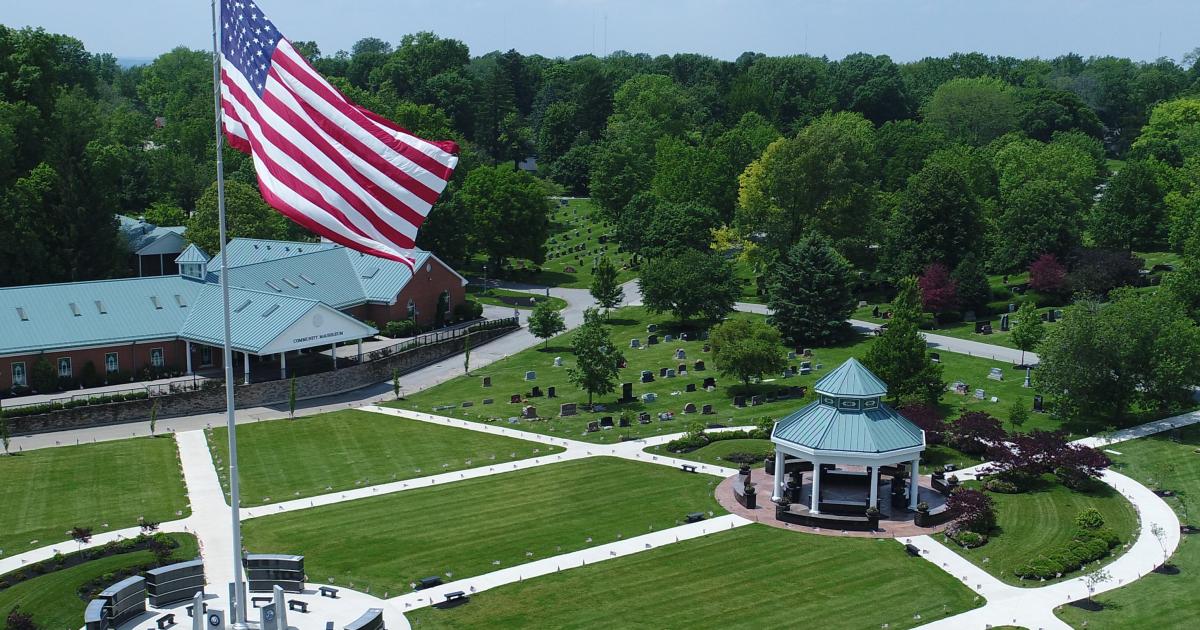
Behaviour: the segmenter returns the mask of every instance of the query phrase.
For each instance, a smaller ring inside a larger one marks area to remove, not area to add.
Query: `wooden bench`
[[[690,464],[682,464],[680,469],[686,472],[695,473],[697,472],[697,466]]]
[[[460,590],[444,594],[444,596],[447,602],[466,599],[466,593]]]
[[[338,599],[338,589],[333,587],[325,586],[320,586],[319,591],[321,596],[331,598]]]
[[[164,629],[175,625],[175,615],[172,613],[168,613],[157,619],[156,623],[159,630],[164,630]]]

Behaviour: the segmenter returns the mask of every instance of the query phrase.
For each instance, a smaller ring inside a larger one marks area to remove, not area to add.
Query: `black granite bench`
[[[686,523],[694,523],[702,521],[705,517],[704,513],[700,512],[694,512],[688,514],[686,518]]]
[[[867,509],[867,501],[845,500],[828,499],[819,502],[818,508],[823,513],[851,516],[864,516]]]
[[[308,613],[308,603],[301,600],[288,600],[288,609],[293,611],[297,610],[303,613]]]
[[[680,469],[686,472],[697,473],[697,466],[690,464],[682,464]]]
[[[194,617],[194,605],[189,605],[186,607],[186,611],[189,617]],[[207,612],[207,603],[202,604],[201,612],[202,614]]]
[[[460,590],[444,594],[444,596],[447,602],[458,600],[465,600],[466,596],[465,592]]]
[[[921,557],[921,550],[916,546],[912,544],[906,544],[905,547],[908,554],[915,557]]]
[[[321,596],[331,598],[338,599],[338,589],[333,587],[325,586],[320,586],[319,591]]]
[[[175,619],[175,615],[172,613],[168,613],[157,619],[156,623],[159,630],[163,630],[176,624]]]
[[[429,577],[421,578],[418,582],[417,590],[421,590],[431,588],[439,585],[443,583],[442,579],[438,576],[431,576]]]
[[[257,608],[263,604],[268,604],[273,601],[273,597],[252,597],[251,599],[252,607]]]

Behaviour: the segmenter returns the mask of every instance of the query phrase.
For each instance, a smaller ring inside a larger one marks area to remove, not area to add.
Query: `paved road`
[[[150,435],[149,422],[132,423],[12,438],[12,450],[16,451],[74,444],[122,439]],[[393,398],[391,382],[385,382],[345,393],[297,403],[297,416],[305,416],[385,401]],[[541,343],[525,326],[530,311],[518,311],[523,328],[473,349],[471,355],[472,369],[484,366]],[[402,395],[422,391],[463,374],[462,354],[450,357],[401,377]],[[587,290],[551,288],[550,295],[566,300],[568,306],[561,312],[569,330],[582,324],[584,311],[596,305]],[[181,432],[222,425],[226,422],[224,411],[177,418],[161,419],[157,428],[160,433]],[[288,417],[286,404],[236,410],[236,421],[240,424]],[[514,310],[500,307],[487,306],[484,315],[495,318],[511,317]],[[637,295],[636,282],[632,281],[623,285],[627,295]],[[532,293],[544,294],[545,288],[522,288]]]

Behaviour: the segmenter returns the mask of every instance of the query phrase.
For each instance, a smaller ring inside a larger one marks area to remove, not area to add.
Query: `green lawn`
[[[1042,585],[1039,581],[1021,581],[1012,571],[1040,553],[1048,553],[1071,539],[1076,515],[1085,508],[1094,507],[1103,514],[1106,526],[1116,532],[1123,542],[1133,541],[1137,524],[1136,512],[1126,499],[1109,486],[1099,483],[1088,493],[1068,489],[1058,483],[1046,482],[1042,489],[1019,494],[988,493],[995,501],[998,527],[989,537],[989,543],[974,549],[965,549],[947,540],[943,542],[971,561],[1007,583],[1031,587]],[[1104,563],[1122,552],[1123,548],[1118,546]],[[1064,577],[1073,579],[1082,573],[1077,572]]]
[[[76,526],[92,527],[95,533],[138,526],[139,516],[155,522],[174,520],[188,514],[186,492],[179,465],[175,439],[165,437],[141,438],[34,450],[11,456],[0,456],[0,554],[10,556],[36,548],[70,540],[67,531]]]
[[[814,350],[812,375],[777,378],[745,388],[741,383],[719,375],[713,366],[711,353],[704,353],[697,329],[690,331],[691,340],[665,342],[647,347],[647,324],[657,324],[660,338],[667,333],[678,335],[681,331],[668,315],[651,315],[640,307],[628,307],[614,311],[610,320],[614,342],[620,346],[629,365],[620,373],[620,380],[633,382],[635,397],[651,391],[658,396],[655,402],[616,403],[621,391],[596,397],[595,402],[608,406],[605,412],[582,412],[588,396],[567,381],[566,368],[572,364],[570,333],[551,339],[547,347],[537,346],[474,371],[471,377],[460,377],[411,396],[407,400],[388,404],[475,421],[496,422],[519,416],[521,407],[507,402],[511,395],[529,393],[536,384],[544,393],[553,385],[559,397],[531,399],[543,419],[515,421],[514,428],[595,442],[616,442],[620,435],[647,436],[684,431],[692,420],[729,425],[750,424],[762,417],[777,419],[811,401],[813,382],[852,356],[862,357],[873,338],[866,335],[837,346]],[[1020,387],[1024,374],[1001,362],[942,352],[946,381],[961,380],[1000,398],[998,403],[947,393],[942,400],[947,413],[956,414],[962,409],[984,409],[1004,419],[1014,397],[1029,401],[1033,392]],[[732,403],[736,394],[770,395],[791,386],[809,386],[809,398],[780,400],[756,406],[735,407]],[[622,412],[630,415],[632,427],[586,434],[587,423],[605,416],[619,417]],[[703,372],[691,371],[686,378],[659,378],[659,369],[685,363],[690,369],[697,359],[704,360],[709,368]],[[677,414],[674,421],[637,424],[637,412],[657,413],[667,411]],[[685,415],[681,412],[689,401],[700,411],[706,403],[713,405],[714,415]],[[581,414],[567,418],[558,418],[560,403],[579,403]],[[1049,416],[1034,414],[1026,429],[1052,425]],[[999,382],[986,379],[990,367],[1004,368],[1007,380]],[[717,388],[712,393],[699,388],[705,376],[717,377]],[[649,369],[656,375],[653,383],[639,383],[640,371]],[[684,349],[687,358],[681,362],[674,358],[675,349]],[[639,338],[643,349],[629,349],[631,338]],[[524,381],[527,370],[536,372],[536,381]],[[564,367],[553,367],[553,358],[563,356]],[[491,377],[492,387],[482,388],[483,377]],[[685,392],[688,382],[697,385],[697,392]],[[463,401],[474,401],[474,407],[461,408]],[[762,317],[740,312],[733,317]],[[495,404],[481,404],[485,398],[495,399]]]
[[[572,288],[588,288],[591,282],[594,254],[607,255],[619,270],[618,281],[624,282],[634,278],[637,273],[629,268],[632,255],[618,252],[618,246],[612,237],[614,227],[604,221],[595,205],[588,199],[574,199],[561,206],[558,201],[553,201],[549,237],[546,243],[547,256],[537,274],[527,270],[535,267],[531,261],[509,259],[514,269],[512,280],[548,286]],[[486,259],[480,256],[469,262],[461,271],[466,275],[483,276]],[[489,269],[488,278],[497,278],[496,270]],[[607,236],[607,243],[599,243],[601,236]],[[574,251],[582,245],[584,251]]]
[[[763,460],[766,456],[775,452],[770,440],[758,439],[729,439],[712,442],[705,446],[690,452],[678,454],[669,452],[664,445],[650,447],[644,450],[649,453],[704,463],[735,468],[740,467],[740,463],[727,459],[732,454],[752,454],[759,455],[752,466],[761,468]]]
[[[340,411],[292,420],[280,420],[238,425],[238,447],[242,504],[248,506],[317,495],[361,486],[378,484],[560,452],[562,448],[362,411]],[[207,431],[209,445],[223,486],[228,494],[228,449],[226,428],[218,427]]]
[[[509,308],[532,309],[539,303],[548,300],[553,310],[561,310],[567,307],[567,302],[561,298],[534,294],[527,292],[496,288],[489,289],[484,293],[479,285],[469,285],[468,294],[471,299],[484,304]]]
[[[1195,595],[1200,568],[1200,539],[1195,535],[1184,535],[1170,563],[1179,570],[1178,575],[1148,574],[1132,584],[1096,597],[1105,607],[1103,611],[1089,612],[1069,605],[1057,609],[1060,618],[1078,627],[1107,629],[1146,628],[1191,628],[1200,617],[1200,600]],[[1183,524],[1198,524],[1195,515],[1200,514],[1200,456],[1196,452],[1200,447],[1200,427],[1194,426],[1181,430],[1111,446],[1123,455],[1112,455],[1115,469],[1151,487],[1173,490],[1177,496],[1165,499],[1175,510]]]
[[[361,590],[369,586],[372,593],[409,591],[409,584],[425,576],[442,575],[448,580],[473,576],[543,558],[675,526],[690,512],[723,512],[712,495],[718,479],[705,475],[685,474],[674,468],[613,458],[597,457],[405,492],[346,503],[249,520],[244,525],[246,547],[256,552],[300,553],[306,555],[306,570],[314,581],[350,584]]]
[[[474,595],[468,604],[444,610],[425,608],[407,614],[414,628],[767,628],[818,627],[824,630],[913,627],[967,610],[978,603],[973,593],[934,565],[906,555],[902,546],[892,541],[804,535],[760,525],[750,526],[673,544],[633,555],[501,587]]]
[[[144,550],[126,554],[120,554],[99,559],[66,569],[49,573],[0,591],[0,619],[4,618],[16,605],[24,612],[31,614],[35,623],[40,627],[48,630],[73,629],[81,627],[87,602],[79,597],[78,590],[82,585],[94,579],[123,569],[154,562],[151,551]],[[173,556],[173,561],[191,560],[199,556],[197,541],[194,536],[187,534],[169,534],[180,543]]]

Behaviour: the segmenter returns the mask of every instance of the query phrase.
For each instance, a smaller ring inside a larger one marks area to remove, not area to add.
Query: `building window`
[[[829,397],[825,396],[827,397],[822,397],[822,403],[826,405],[830,405],[831,406],[835,404],[835,400],[831,397]]]
[[[856,399],[841,399],[839,407],[845,409],[859,409],[859,401]]]
[[[162,368],[165,364],[163,352],[163,348],[152,348],[150,351],[150,357],[151,365],[156,368]]]
[[[26,366],[24,362],[15,362],[11,364],[12,382],[13,387],[27,387],[27,383]]]
[[[200,366],[210,366],[213,364],[212,353],[212,348],[203,345],[200,349]]]
[[[414,300],[410,298],[407,304],[407,317],[411,319],[416,316],[416,304]]]
[[[879,403],[878,399],[869,399],[864,401],[864,409],[874,409],[878,407]]]
[[[69,378],[73,376],[72,365],[72,361],[70,357],[60,357],[58,360],[58,373],[59,377]]]
[[[105,353],[105,369],[107,374],[113,374],[119,371],[118,354],[117,352]]]

